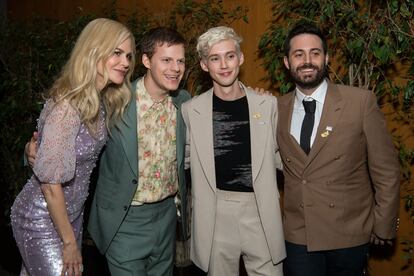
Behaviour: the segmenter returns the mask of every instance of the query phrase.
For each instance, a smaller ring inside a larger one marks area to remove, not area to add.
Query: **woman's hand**
[[[70,276],[75,275],[73,276],[78,276],[82,275],[83,268],[82,259],[81,253],[77,245],[76,241],[74,241],[65,244],[64,242],[63,247],[63,265],[62,276],[66,276],[64,275]]]
[[[38,136],[38,132],[34,132],[32,137],[31,137],[30,141],[26,143],[24,152],[26,156],[28,164],[31,168],[33,168],[36,156],[37,150],[37,144]]]
[[[75,235],[67,213],[65,199],[61,184],[51,184],[43,183],[41,185],[41,189],[45,197],[50,216],[63,243],[62,255],[63,263],[62,276],[80,276],[83,270],[81,253],[77,244]]]
[[[273,95],[270,92],[270,91],[263,89],[265,88],[261,88],[255,87],[253,90],[253,88],[249,86],[248,88],[252,89],[256,94],[261,95]]]

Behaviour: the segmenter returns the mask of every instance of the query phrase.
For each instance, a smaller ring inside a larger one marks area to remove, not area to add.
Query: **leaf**
[[[398,10],[398,0],[392,0],[390,4],[390,10],[392,15],[396,15],[395,14]]]
[[[412,14],[409,10],[406,4],[407,3],[403,3],[400,8],[400,12],[402,16],[402,17],[407,18],[411,17],[412,15]]]
[[[269,39],[270,40],[268,35],[266,32],[260,39],[259,41],[258,48],[261,49],[265,47],[267,47],[265,46],[269,43]]]
[[[282,85],[280,87],[280,92],[282,95],[288,93],[290,91],[291,87],[291,83],[282,83]]]
[[[414,97],[414,81],[412,80],[410,80],[407,84],[407,85],[404,90],[403,97],[404,101],[406,104],[410,104],[413,101]]]
[[[332,17],[334,13],[334,8],[333,4],[327,4],[325,9],[324,10],[325,14],[326,12],[327,17]]]
[[[353,59],[356,62],[360,59],[365,48],[364,47],[364,40],[360,37],[358,37],[358,38],[354,40],[350,40],[347,45],[347,47]]]
[[[391,50],[390,49],[387,45],[384,45],[380,47],[375,47],[373,53],[375,57],[379,60],[381,64],[386,64],[389,60],[391,54]]]

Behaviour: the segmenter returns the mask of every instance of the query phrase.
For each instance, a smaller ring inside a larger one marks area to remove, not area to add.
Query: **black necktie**
[[[316,107],[316,100],[308,101],[303,100],[302,102],[306,113],[304,119],[302,123],[300,139],[300,145],[306,154],[309,154],[310,150],[310,141],[314,124],[315,115],[314,117],[314,115]]]

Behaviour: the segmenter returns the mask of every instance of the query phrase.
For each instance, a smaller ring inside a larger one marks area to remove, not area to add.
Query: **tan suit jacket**
[[[182,109],[183,117],[187,127],[187,137],[190,156],[192,187],[191,260],[204,271],[208,270],[214,231],[216,208],[216,187],[213,136],[213,118],[212,113],[213,89],[204,93],[183,104]],[[281,165],[276,140],[277,106],[276,98],[269,96],[259,96],[245,87],[249,108],[251,143],[252,167],[253,186],[261,221],[269,247],[262,250],[269,250],[273,263],[279,263],[285,256],[284,240],[276,177],[276,167]]]
[[[395,237],[399,203],[399,165],[395,148],[387,131],[384,117],[377,105],[375,95],[369,91],[357,88],[329,83],[320,122],[314,143],[308,156],[303,151],[290,132],[290,128],[295,92],[279,97],[278,141],[284,168],[285,183],[284,190],[284,227],[286,240],[296,244],[306,245],[310,251],[344,248],[360,245],[369,242],[372,231],[381,238],[390,239]]]

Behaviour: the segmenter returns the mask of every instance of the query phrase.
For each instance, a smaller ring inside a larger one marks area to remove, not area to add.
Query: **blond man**
[[[192,198],[191,259],[198,266],[212,276],[239,276],[239,261],[241,255],[248,275],[282,275],[282,261],[285,256],[284,240],[276,179],[276,169],[280,162],[276,140],[277,106],[276,98],[271,96],[260,96],[248,88],[238,80],[239,71],[244,59],[240,46],[241,39],[230,27],[218,27],[210,29],[198,38],[197,50],[201,59],[200,64],[203,70],[209,73],[213,83],[213,88],[183,104],[182,112],[187,128],[187,139],[186,152],[191,169],[192,187]]]

